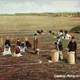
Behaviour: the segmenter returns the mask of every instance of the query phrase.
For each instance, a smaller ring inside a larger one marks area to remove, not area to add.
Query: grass
[[[0,31],[4,31],[8,30],[9,31],[13,30],[16,31],[14,30],[19,31],[26,30],[30,31],[28,30],[33,31],[39,29],[50,30],[54,30],[65,29],[69,30],[77,25],[80,25],[80,18],[76,17],[59,17],[47,16],[49,15],[44,16],[32,15],[34,16],[30,15],[25,15],[23,16],[19,15],[21,16],[17,15],[11,16],[12,15],[8,16],[7,15],[3,16],[0,16]]]

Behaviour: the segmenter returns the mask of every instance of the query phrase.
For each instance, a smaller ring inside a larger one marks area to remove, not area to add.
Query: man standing
[[[76,52],[77,46],[77,44],[74,37],[72,37],[68,45],[69,52],[73,51]]]
[[[62,41],[61,37],[59,37],[57,38],[56,47],[58,51],[60,60],[63,60],[63,53],[62,52],[63,48]]]
[[[74,37],[72,37],[68,45],[69,53],[74,55],[74,57],[73,61],[76,60],[76,55],[77,45],[76,41]]]
[[[34,42],[33,40],[34,48],[35,52],[38,47],[38,39],[37,34],[34,34]]]

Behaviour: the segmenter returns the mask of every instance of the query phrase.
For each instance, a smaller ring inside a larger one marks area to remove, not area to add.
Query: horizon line
[[[13,13],[0,13],[0,15],[3,14],[37,14],[50,13],[80,13],[80,11],[76,11],[70,12],[64,11],[66,12],[25,12]]]

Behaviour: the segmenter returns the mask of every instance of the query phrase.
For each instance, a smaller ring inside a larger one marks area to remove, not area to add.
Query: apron
[[[7,51],[7,48],[4,48],[3,56],[4,54],[4,56],[7,55],[12,55],[11,50],[9,47]]]

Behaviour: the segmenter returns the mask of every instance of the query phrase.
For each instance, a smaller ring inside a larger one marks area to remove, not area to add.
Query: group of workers
[[[59,55],[59,59],[62,60],[63,60],[63,41],[62,43],[63,39],[64,39],[69,41],[67,46],[68,52],[76,54],[77,44],[74,36],[71,36],[70,33],[69,35],[67,31],[62,32],[64,31],[62,30],[61,30],[57,33],[56,37],[55,46],[55,48]],[[12,47],[11,42],[9,38],[8,37],[5,41],[4,45],[4,49],[2,54],[5,56],[5,55],[9,55],[19,57],[23,55],[24,53],[28,51],[28,49],[32,49],[32,45],[29,41],[28,38],[25,38],[25,40],[26,41],[22,42],[18,39],[16,42],[15,46],[13,47]],[[34,34],[33,45],[33,50],[36,51],[38,47],[38,38],[37,34]],[[43,30],[39,31],[38,29],[37,33],[39,34],[43,33]],[[51,30],[50,32],[49,30],[50,35],[52,33],[54,35]],[[12,49],[13,48],[13,51]]]
[[[37,50],[38,46],[38,38],[36,33],[34,34],[33,43],[33,47],[30,41],[29,39],[28,41],[28,37],[25,37],[25,39],[23,41],[19,39],[16,40],[15,43],[12,44],[12,42],[9,37],[6,38],[4,42],[3,47],[0,47],[0,54],[1,52],[3,56],[8,56],[6,55],[11,56],[13,56],[18,57],[23,56],[23,55],[28,53],[30,50],[34,50],[34,53],[36,53],[36,52],[38,49]],[[42,31],[41,30],[41,32],[42,32]]]
[[[29,49],[33,46],[31,44],[28,40],[28,37],[27,39],[26,37],[24,42],[22,42],[18,39],[16,42],[16,44],[12,45],[10,40],[7,36],[7,38],[4,43],[4,49],[2,54],[5,56],[8,55],[19,57],[23,55],[21,54],[23,54]]]
[[[61,30],[58,32],[58,34],[57,34],[57,38],[55,43],[55,49],[56,49],[56,51],[57,52],[56,55],[57,56],[56,58],[58,62],[58,60],[63,60],[64,59],[63,53],[64,54],[63,51],[64,49],[63,49],[63,39],[65,39],[67,43],[67,46],[66,49],[67,49],[67,53],[69,53],[68,55],[71,55],[70,58],[72,58],[73,55],[73,63],[75,63],[75,59],[76,59],[76,50],[77,50],[77,43],[76,43],[75,37],[70,35],[70,34],[69,35],[67,31],[64,32]],[[57,55],[58,54],[58,55]],[[67,55],[67,54],[66,54]],[[68,57],[69,57],[69,56]],[[70,60],[71,60],[71,59]]]

